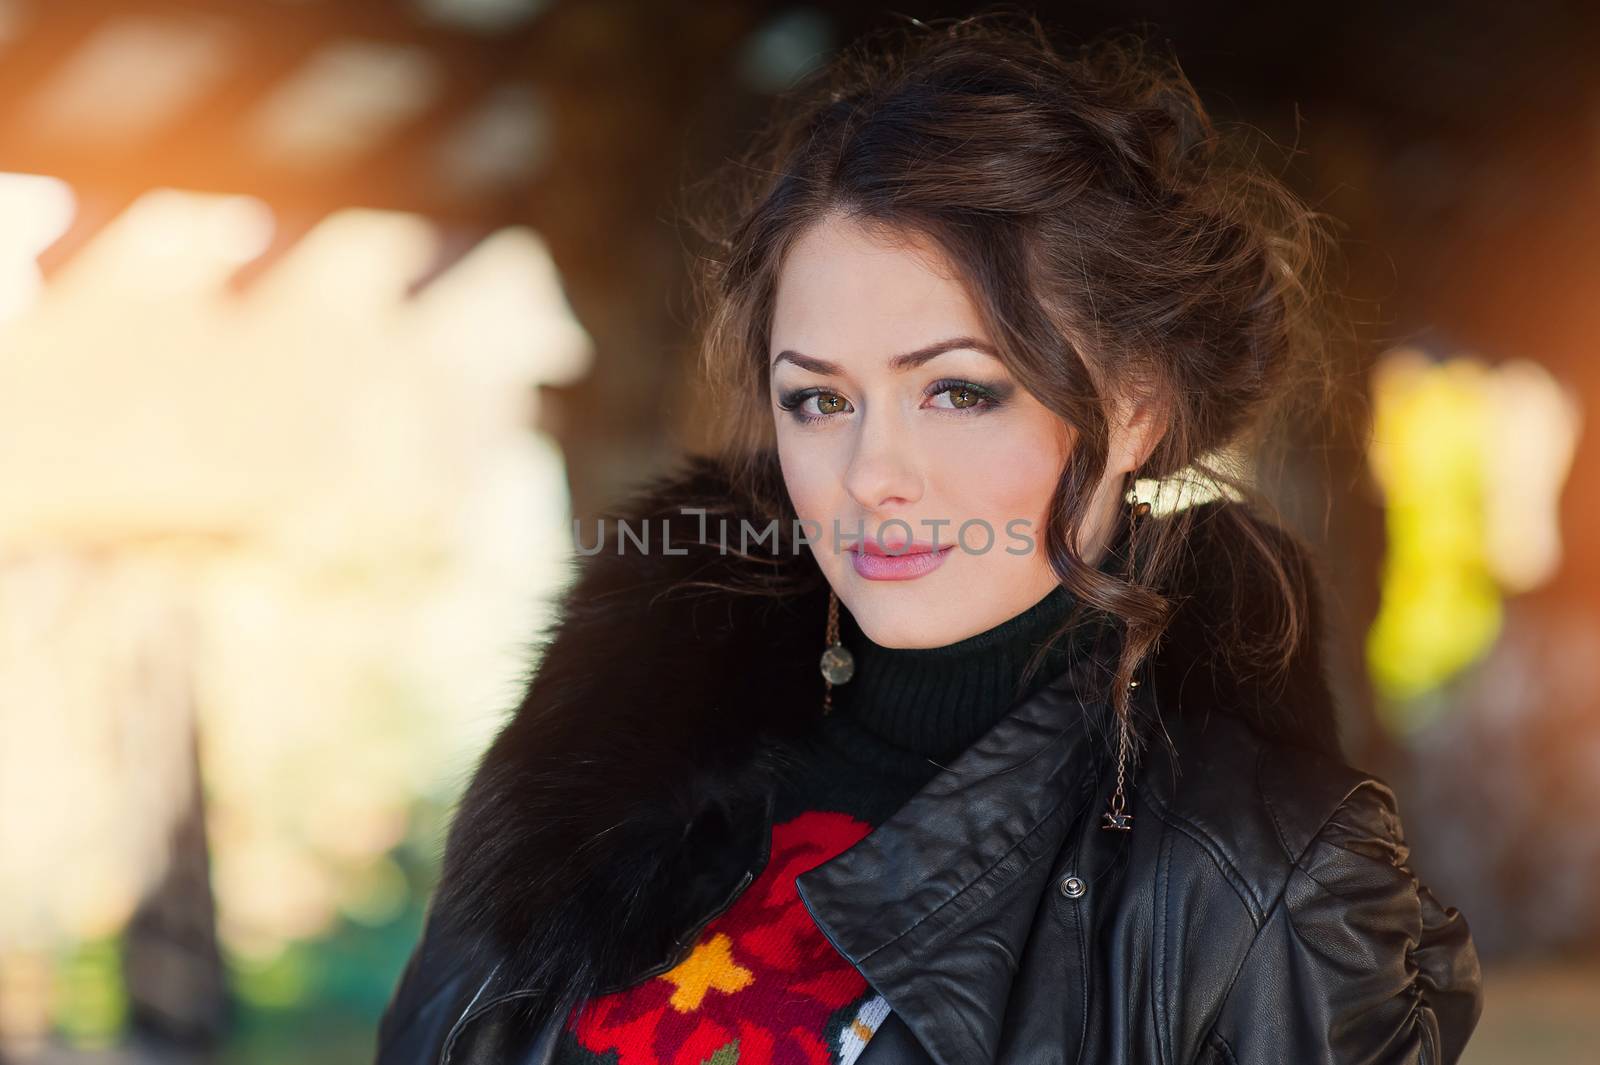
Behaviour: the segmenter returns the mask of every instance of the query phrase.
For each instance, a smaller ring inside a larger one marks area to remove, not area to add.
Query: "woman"
[[[971,1063],[986,1062],[1435,1063],[1456,1061],[1481,1012],[1481,974],[1465,920],[1414,878],[1392,789],[1342,760],[1323,663],[1315,567],[1298,540],[1258,515],[1264,505],[1222,456],[1239,452],[1317,367],[1312,295],[1320,232],[1286,189],[1247,165],[1233,165],[1183,75],[1114,40],[1059,56],[1032,23],[978,18],[864,43],[803,84],[741,171],[752,181],[708,259],[703,345],[725,437],[710,455],[685,458],[580,540],[580,568],[519,708],[484,757],[456,815],[426,928],[383,1018],[378,1062]],[[1178,491],[1157,510],[1140,482]]]

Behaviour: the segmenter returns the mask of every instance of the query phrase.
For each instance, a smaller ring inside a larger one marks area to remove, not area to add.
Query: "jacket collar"
[[[1089,808],[1102,773],[1092,732],[1110,718],[1108,705],[1089,702],[1094,662],[1084,659],[1016,707],[887,820],[845,852],[795,878],[799,894],[819,927],[904,1020],[936,1063],[995,1060],[1013,977],[1034,920],[1036,901],[1048,891],[1056,855],[1080,818],[1099,815]],[[996,900],[1018,900],[1016,904],[986,905]]]
[[[718,460],[694,455],[643,486],[603,521],[601,550],[581,556],[519,706],[482,759],[454,817],[430,920],[441,936],[462,945],[488,1001],[551,988],[558,1008],[645,972],[676,949],[678,936],[727,897],[758,850],[774,771],[783,765],[787,747],[819,714],[822,686],[812,648],[821,649],[828,590],[808,551],[730,551],[706,513],[756,514],[755,500],[739,495]],[[1101,666],[1092,657],[1017,707],[886,822],[850,850],[800,878],[805,901],[836,946],[879,985],[912,990],[917,969],[939,964],[928,945],[977,898],[1020,888],[1014,876],[1048,876],[1048,863],[1010,861],[1057,840],[1083,806],[1107,754],[1107,707],[1079,700]],[[1270,689],[1250,672],[1228,667],[1210,644],[1228,606],[1223,580],[1250,580],[1214,530],[1225,524],[1201,519],[1177,591],[1183,601],[1142,690],[1163,717],[1198,706],[1244,716],[1257,730],[1286,742],[1337,753],[1338,741],[1314,624],[1281,682]],[[993,1034],[961,1033],[955,1021],[924,1036],[958,1050],[991,1045]],[[763,463],[763,499],[782,489],[775,455]],[[1310,565],[1294,539],[1280,542],[1290,565]],[[948,828],[981,817],[986,831],[950,832]],[[1201,503],[1207,517],[1236,502]],[[583,528],[580,550],[595,544],[595,530]],[[648,529],[648,551],[634,542]],[[1063,713],[1081,704],[1095,714]],[[1002,949],[985,964],[1005,964]],[[622,525],[636,535],[620,543]]]

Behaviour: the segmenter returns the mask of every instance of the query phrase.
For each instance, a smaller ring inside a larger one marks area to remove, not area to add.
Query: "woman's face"
[[[1041,544],[1048,502],[1073,442],[1070,428],[1018,385],[993,354],[978,314],[940,255],[925,243],[889,244],[842,217],[818,222],[791,250],[779,278],[769,356],[780,461],[792,503],[814,542],[810,546],[830,585],[870,639],[887,647],[936,647],[979,633],[1034,605],[1058,583]],[[1095,507],[1111,517],[1118,507],[1120,473],[1109,472]],[[1102,522],[1093,539],[1102,544],[1110,528]]]

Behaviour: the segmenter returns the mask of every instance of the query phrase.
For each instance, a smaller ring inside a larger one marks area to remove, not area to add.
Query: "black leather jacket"
[[[1276,702],[1266,702],[1199,652],[1207,619],[1200,612],[1178,627],[1143,699],[1172,742],[1151,743],[1129,790],[1132,832],[1101,828],[1113,783],[1104,705],[1087,696],[1099,665],[1090,659],[1018,706],[858,845],[796,878],[802,900],[828,939],[887,1000],[894,1012],[868,1043],[858,1065],[1074,1062],[1164,1065],[1440,1065],[1457,1060],[1483,1008],[1480,966],[1464,917],[1416,880],[1391,787],[1339,758],[1314,638]],[[820,643],[816,590],[789,598],[791,610],[750,615],[744,597],[700,596],[669,607],[656,594],[711,557],[695,553],[674,563],[593,559],[579,582],[523,705],[486,756],[457,817],[428,928],[400,980],[378,1035],[378,1065],[548,1063],[566,1003],[558,988],[569,973],[591,991],[625,986],[677,963],[697,931],[762,870],[771,808],[759,802],[763,743],[806,706],[771,694],[804,687],[815,656],[792,651]],[[701,465],[656,487],[631,512],[657,515],[723,490],[714,470]],[[730,698],[751,696],[746,683],[769,693],[773,716],[752,712],[742,740],[724,740]],[[699,758],[701,773],[681,773],[656,796],[670,812],[655,824],[638,812],[651,775]],[[660,763],[614,753],[617,727],[648,730]],[[647,679],[673,655],[707,686],[665,690]],[[619,805],[563,831],[548,826],[604,801],[586,787],[620,789]],[[645,669],[602,670],[593,648],[634,646]],[[615,848],[572,866],[564,845],[615,838]],[[651,714],[616,709],[644,690],[654,693]],[[649,885],[645,914],[616,900],[636,897]],[[672,855],[707,847],[685,863]]]

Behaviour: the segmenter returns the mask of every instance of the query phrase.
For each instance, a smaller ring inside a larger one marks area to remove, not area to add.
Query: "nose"
[[[897,431],[887,417],[863,414],[854,451],[844,477],[844,488],[868,515],[916,502],[923,492],[922,477],[904,442],[905,434]]]

